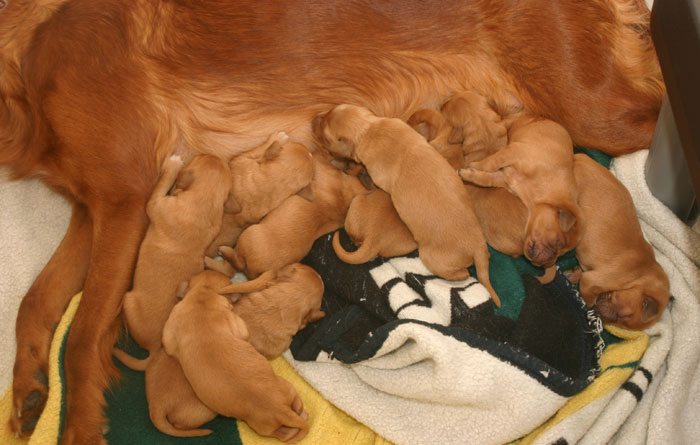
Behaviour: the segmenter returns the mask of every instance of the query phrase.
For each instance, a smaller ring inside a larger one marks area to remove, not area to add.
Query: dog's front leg
[[[88,267],[93,233],[91,220],[85,207],[76,203],[73,207],[69,227],[60,244],[21,302],[16,322],[17,349],[13,373],[13,408],[10,418],[10,427],[15,434],[25,437],[31,434],[44,407],[48,389],[47,384],[49,349],[54,330],[71,298],[82,289]]]
[[[61,441],[64,445],[103,444],[102,434],[104,425],[103,408],[105,403],[103,392],[117,372],[111,358],[111,353],[120,327],[119,316],[123,296],[130,286],[140,244],[147,228],[148,219],[144,210],[147,195],[126,202],[118,201],[93,207],[94,238],[92,244],[92,253],[82,298],[71,327],[65,351],[65,363],[67,418]]]

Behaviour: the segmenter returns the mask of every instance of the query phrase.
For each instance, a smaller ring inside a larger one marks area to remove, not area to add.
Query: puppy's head
[[[630,282],[625,288],[616,290],[605,290],[594,294],[595,300],[586,302],[590,306],[594,305],[602,321],[628,329],[637,330],[645,329],[653,325],[661,316],[670,298],[670,291],[668,278],[659,264],[655,262],[644,269],[642,275]]]
[[[580,211],[577,206],[555,206],[548,204],[536,204],[530,212],[526,226],[523,253],[527,259],[537,266],[547,267],[552,266],[560,255],[574,248],[580,240],[582,233],[583,220]]]
[[[208,187],[209,182],[214,182],[227,184],[231,181],[221,181],[222,177],[226,176],[229,170],[228,165],[223,159],[213,155],[197,155],[179,172],[174,185],[175,191],[184,191],[189,190],[196,186]]]
[[[366,108],[353,105],[343,104],[335,107],[328,112],[315,117],[312,124],[313,132],[319,143],[332,154],[339,157],[353,159],[357,161],[354,156],[355,146],[360,142],[372,119],[377,117],[371,111]]]
[[[439,111],[432,109],[422,109],[415,112],[407,121],[410,126],[420,134],[429,142],[430,142],[439,137],[443,136],[446,138],[451,129],[444,116]]]

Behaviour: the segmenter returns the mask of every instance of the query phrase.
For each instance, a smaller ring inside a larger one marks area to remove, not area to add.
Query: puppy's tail
[[[138,359],[130,355],[124,351],[120,349],[115,347],[113,350],[113,356],[115,357],[125,365],[131,369],[139,371],[145,371],[146,368],[151,359],[152,355],[144,359]]]
[[[149,404],[149,415],[152,422],[158,430],[168,435],[178,437],[199,437],[208,435],[212,433],[212,430],[206,429],[192,429],[186,430],[177,428],[171,424],[167,417],[167,413],[156,404]]]
[[[474,260],[475,265],[479,282],[487,289],[495,305],[500,308],[501,306],[501,302],[499,297],[490,282],[489,271],[489,255],[488,248],[484,247],[482,251],[476,253]]]
[[[335,252],[339,259],[348,264],[362,264],[368,262],[378,254],[372,250],[371,243],[365,242],[356,250],[352,252],[348,252],[341,246],[339,238],[339,232],[336,232],[333,237],[332,244]]]
[[[256,278],[252,280],[231,284],[219,290],[219,293],[224,294],[235,294],[233,293],[243,294],[260,291],[266,288],[269,282],[275,278],[278,272],[274,271],[266,271]]]

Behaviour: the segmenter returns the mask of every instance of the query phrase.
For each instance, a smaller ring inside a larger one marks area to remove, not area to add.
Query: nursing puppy
[[[669,279],[656,260],[652,247],[644,238],[632,199],[624,185],[608,170],[584,154],[575,154],[574,159],[574,170],[579,189],[579,202],[587,222],[585,231],[576,249],[576,254],[581,270],[579,286],[580,293],[589,307],[594,305],[603,322],[629,329],[641,330],[651,326],[660,318],[670,298]]]
[[[508,141],[507,125],[500,114],[490,104],[487,97],[474,91],[464,91],[454,95],[442,105],[441,111],[447,122],[452,129],[448,137],[448,142],[452,144],[461,144],[463,153],[467,158],[467,162],[473,160],[474,152],[496,150],[505,146]]]
[[[334,155],[350,159],[363,164],[377,186],[389,193],[398,214],[412,233],[418,245],[419,255],[425,266],[438,276],[450,280],[465,280],[469,275],[468,266],[475,264],[480,282],[485,286],[496,304],[500,307],[500,301],[490,283],[488,269],[489,254],[485,239],[473,210],[471,200],[459,177],[446,160],[429,145],[422,136],[400,119],[380,118],[364,107],[342,104],[314,120],[315,133],[325,148]]]
[[[116,348],[114,354],[119,360],[131,369],[145,371],[145,387],[150,419],[158,430],[169,435],[179,437],[193,437],[209,435],[212,431],[207,429],[199,429],[200,426],[214,419],[217,414],[202,403],[196,395],[177,360],[166,353],[161,347],[150,354],[148,358],[141,360],[135,358]]]
[[[310,267],[299,263],[293,263],[276,271],[264,273],[254,280],[231,285],[225,288],[228,294],[234,294],[233,310],[246,323],[249,334],[249,343],[259,352],[268,359],[280,356],[290,345],[295,334],[309,323],[322,318],[326,314],[320,309],[324,290],[323,281],[316,271]]]
[[[268,361],[248,342],[249,332],[244,321],[234,313],[227,287],[231,285],[228,277],[217,272],[207,270],[192,278],[184,298],[173,309],[163,331],[163,345],[166,352],[177,359],[198,398],[207,406],[219,414],[243,420],[259,435],[275,437],[283,441],[295,442],[302,439],[308,431],[307,415],[303,410],[302,401],[292,385],[276,375]]]
[[[230,171],[225,161],[213,155],[200,155],[195,157],[184,167],[179,157],[171,157],[163,164],[163,172],[147,205],[147,212],[151,223],[140,248],[132,288],[124,297],[123,312],[130,336],[143,348],[153,351],[160,347],[163,327],[173,306],[178,302],[177,294],[190,278],[203,270],[205,250],[220,230],[225,204],[230,192]],[[167,194],[174,184],[172,195]]]
[[[578,193],[573,171],[573,144],[567,130],[553,121],[525,114],[521,114],[509,129],[507,146],[480,160],[471,162],[458,172],[464,180],[483,187],[505,187],[521,199],[528,211],[524,255],[536,266],[551,267],[560,255],[574,248],[578,243],[584,231],[584,219],[577,201]]]
[[[250,224],[256,223],[272,210],[277,207],[289,196],[298,192],[309,185],[313,176],[313,160],[309,151],[304,145],[288,141],[288,136],[283,132],[272,135],[266,143],[233,158],[229,163],[231,174],[233,200],[230,205],[235,208],[224,214],[221,230],[206,252],[207,256],[215,256],[217,247],[222,245],[233,246],[241,231]]]
[[[487,244],[499,252],[515,257],[522,256],[526,242],[527,209],[520,199],[504,188],[494,187],[481,187],[466,183],[464,184],[472,200],[475,213],[483,231]],[[462,145],[449,142],[449,137],[452,132],[452,127],[440,111],[429,109],[417,111],[407,122],[421,133],[436,150],[447,159],[451,166],[456,169],[463,167],[465,156],[462,151]],[[496,152],[500,147],[496,144],[481,143],[474,139],[475,144],[480,148],[467,154],[470,160],[476,161]],[[537,278],[544,283],[550,282],[556,272],[556,264],[546,268],[544,275]]]
[[[332,242],[333,248],[337,256],[343,261],[350,264],[362,264],[377,256],[392,257],[404,255],[416,250],[418,246],[411,232],[396,212],[390,195],[379,188],[367,194],[356,196],[350,204],[345,220],[344,227],[354,244],[360,246],[357,250],[350,252],[346,251],[340,243],[338,231],[334,234]]]
[[[346,174],[331,165],[328,153],[319,150],[313,153],[315,168],[314,178],[310,187],[314,199],[311,201],[296,195],[291,196],[262,219],[260,223],[251,225],[242,232],[235,247],[220,246],[219,250],[222,257],[228,261],[233,268],[224,271],[230,276],[234,270],[243,272],[247,277],[251,279],[266,271],[275,270],[299,261],[309,252],[313,244],[320,236],[342,227],[350,203],[357,195],[369,193],[356,176]],[[220,269],[223,264],[207,259],[207,266],[214,269]]]

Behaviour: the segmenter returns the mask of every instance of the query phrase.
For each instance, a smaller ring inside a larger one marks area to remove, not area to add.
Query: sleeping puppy
[[[490,152],[504,147],[508,140],[506,123],[498,112],[491,105],[485,96],[473,91],[463,91],[452,96],[441,108],[442,114],[451,128],[447,141],[451,144],[461,144],[463,154],[467,157],[467,162],[471,161],[477,152],[484,150]],[[483,154],[477,156],[483,159]]]
[[[350,159],[363,164],[377,186],[389,193],[397,213],[412,233],[418,245],[419,255],[426,267],[438,276],[448,280],[465,280],[469,275],[467,267],[475,263],[479,280],[487,289],[496,304],[500,307],[500,301],[489,281],[488,266],[489,254],[485,239],[473,210],[470,198],[460,178],[446,160],[429,145],[421,135],[400,119],[378,117],[366,108],[345,104],[335,107],[324,115],[317,116],[314,121],[314,132],[327,150],[336,156]]]
[[[472,200],[475,213],[482,229],[488,245],[500,252],[515,257],[522,256],[526,242],[527,209],[520,199],[505,189],[497,187],[481,187],[466,183],[465,186]],[[419,133],[423,134],[431,145],[450,162],[451,166],[456,169],[463,167],[465,156],[462,151],[462,145],[449,142],[449,137],[453,129],[440,111],[425,108],[415,113],[408,121]],[[471,160],[476,161],[496,152],[500,147],[496,144],[479,143],[477,139],[471,139],[480,148],[467,154]],[[548,283],[553,279],[556,272],[556,264],[545,269],[545,274],[537,278],[543,283]],[[466,112],[462,109],[461,114],[465,121],[473,121],[477,118],[467,118]],[[452,111],[457,108],[453,102]]]
[[[219,414],[243,420],[259,435],[275,437],[280,440],[296,442],[305,436],[309,429],[301,399],[292,385],[276,375],[268,361],[248,342],[249,334],[246,324],[233,310],[227,287],[232,286],[228,277],[217,272],[207,270],[192,278],[185,296],[173,309],[163,330],[163,345],[166,352],[177,359],[198,398],[207,406]]]
[[[153,351],[160,347],[163,327],[173,306],[178,302],[177,294],[191,277],[204,269],[204,254],[207,247],[220,230],[225,204],[229,196],[231,180],[229,167],[223,159],[212,155],[197,155],[184,167],[179,157],[173,156],[164,162],[162,174],[147,205],[147,212],[151,222],[140,248],[131,290],[124,295],[123,312],[130,335],[143,348]],[[167,193],[173,187],[172,196]]]
[[[287,197],[300,191],[309,185],[313,176],[313,160],[310,153],[304,145],[287,141],[289,136],[281,132],[271,136],[266,143],[233,158],[229,163],[231,174],[233,200],[228,203],[232,208],[225,212],[221,230],[206,252],[207,256],[215,256],[217,247],[221,245],[233,246],[243,229],[249,225],[258,222],[269,212],[280,205]]]
[[[448,162],[456,171],[464,166],[465,158],[461,141],[457,142],[450,142],[451,137],[453,132],[453,128],[444,116],[442,112],[432,109],[422,109],[415,112],[407,121],[410,126],[424,137]]]
[[[241,271],[251,279],[266,271],[275,270],[299,261],[310,251],[313,244],[320,236],[342,227],[350,203],[357,195],[369,192],[356,176],[346,174],[330,164],[330,156],[323,149],[313,152],[315,173],[310,187],[313,198],[312,202],[294,194],[262,219],[260,223],[251,225],[242,232],[235,248],[220,246],[219,250],[221,255],[233,267],[208,259],[206,263],[208,267],[232,275],[234,271]]]
[[[644,238],[631,197],[622,183],[608,170],[584,154],[575,154],[574,159],[574,171],[579,190],[579,202],[587,222],[586,229],[575,252],[581,269],[579,291],[589,307],[594,306],[604,323],[610,323],[624,328],[639,330],[650,327],[659,319],[670,298],[669,279],[656,260],[651,246]]]
[[[182,437],[193,437],[209,435],[212,431],[207,429],[199,429],[200,426],[214,419],[218,415],[199,400],[187,379],[178,361],[160,348],[150,354],[148,358],[141,360],[135,358],[116,348],[114,354],[119,360],[131,369],[145,371],[145,386],[150,418],[155,427],[160,431],[171,436]]]
[[[458,172],[465,181],[484,187],[505,187],[521,199],[528,211],[524,250],[524,254],[535,266],[552,267],[560,255],[574,248],[583,234],[584,222],[577,200],[578,192],[573,172],[573,145],[569,134],[561,125],[549,120],[522,113],[509,129],[507,146],[482,159],[471,162]]]
[[[369,261],[378,255],[384,257],[392,257],[405,255],[417,249],[417,245],[411,232],[398,215],[392,203],[391,196],[382,190],[376,189],[368,194],[356,196],[350,204],[345,220],[344,227],[354,244],[360,246],[357,250],[350,252],[344,250],[340,243],[338,231],[334,234],[332,244],[336,255],[343,261],[350,264],[361,264]]]
[[[280,356],[290,345],[295,334],[309,323],[321,318],[326,314],[320,309],[324,290],[323,281],[316,271],[310,267],[299,263],[293,263],[278,270],[264,273],[254,280],[231,285],[226,288],[227,293],[234,295],[233,311],[246,323],[249,334],[249,343],[266,358],[270,359]]]

